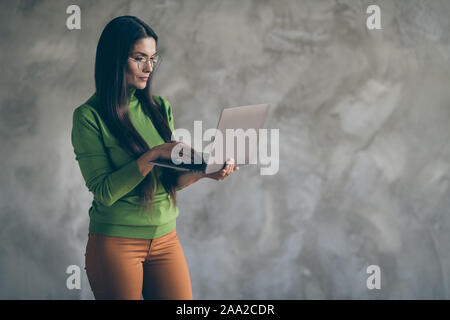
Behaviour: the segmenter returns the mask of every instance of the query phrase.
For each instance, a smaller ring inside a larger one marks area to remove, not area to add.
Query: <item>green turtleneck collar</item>
[[[136,89],[137,88],[133,87],[129,89],[128,92],[128,96],[130,101],[138,100],[137,99],[137,98],[135,94],[136,93]]]

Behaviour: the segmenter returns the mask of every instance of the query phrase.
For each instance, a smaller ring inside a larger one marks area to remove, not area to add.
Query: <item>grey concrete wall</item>
[[[257,166],[240,170],[225,181],[202,180],[179,193],[180,216],[176,227],[191,271],[194,299],[448,299],[450,295],[449,171],[450,149],[450,46],[450,2],[446,0],[420,1],[281,0],[263,1],[2,1],[0,10],[1,104],[0,131],[1,146],[0,223],[0,298],[69,299],[93,299],[86,276],[83,272],[81,290],[66,289],[66,267],[73,264],[83,268],[88,229],[88,211],[92,197],[84,185],[70,142],[72,111],[94,92],[94,51],[101,31],[108,21],[119,15],[132,14],[146,21],[160,35],[159,48],[165,50],[164,61],[154,79],[153,90],[172,102],[176,127],[193,129],[193,120],[204,120],[204,127],[215,127],[221,107],[267,102],[271,107],[266,126],[280,129],[280,170],[275,176],[261,176]],[[81,9],[81,30],[66,30],[66,7],[77,3]],[[366,29],[367,5],[380,5],[382,30]],[[381,290],[369,290],[366,286],[368,265],[379,265],[381,272]]]

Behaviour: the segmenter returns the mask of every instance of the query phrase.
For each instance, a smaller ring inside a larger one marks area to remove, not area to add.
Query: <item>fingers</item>
[[[231,174],[234,170],[235,164],[235,162],[233,158],[230,158],[227,163],[228,163],[227,174],[226,174],[227,176]]]
[[[234,160],[233,158],[229,158],[226,163],[224,168],[219,172],[219,175],[218,180],[222,180],[226,178],[228,176],[235,171],[239,169],[239,167],[235,166]]]
[[[178,155],[185,163],[194,163],[196,150],[189,145],[183,142],[173,142],[170,144],[172,144],[171,148],[178,146],[179,150]]]

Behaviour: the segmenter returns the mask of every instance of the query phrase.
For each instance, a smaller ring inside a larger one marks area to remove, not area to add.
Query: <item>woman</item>
[[[151,82],[154,71],[161,59],[156,46],[159,38],[146,23],[133,16],[120,16],[109,22],[101,34],[97,48],[95,67],[95,78],[96,92],[82,105],[75,109],[73,114],[72,145],[87,187],[94,197],[89,213],[90,221],[85,257],[85,268],[91,288],[96,299],[176,299],[193,299],[189,271],[176,231],[176,221],[179,213],[175,192],[205,177],[222,180],[238,169],[231,158],[220,172],[207,175],[202,173],[181,173],[175,170],[151,165],[149,161],[159,158],[169,159],[176,142],[171,140],[171,134],[174,129],[173,117],[171,105],[165,98],[151,93]]]

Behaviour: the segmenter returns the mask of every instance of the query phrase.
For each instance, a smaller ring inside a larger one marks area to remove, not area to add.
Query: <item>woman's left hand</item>
[[[227,160],[227,161],[224,168],[219,171],[205,175],[205,177],[211,178],[217,180],[223,180],[227,177],[232,173],[237,170],[239,170],[239,167],[236,166],[233,158],[231,158]]]

